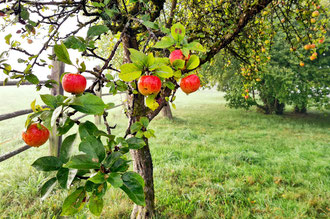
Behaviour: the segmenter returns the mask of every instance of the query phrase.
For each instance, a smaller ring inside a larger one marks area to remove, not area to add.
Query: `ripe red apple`
[[[316,59],[318,57],[313,55],[311,56],[310,57],[311,62],[312,61]]]
[[[312,49],[313,49],[317,46],[315,44],[311,44],[310,47]]]
[[[320,45],[321,44],[324,42],[324,38],[321,38],[319,41]]]
[[[158,94],[161,89],[161,80],[156,76],[150,75],[146,75],[148,76],[142,76],[138,81],[138,89],[141,94],[145,96],[153,94]]]
[[[22,133],[22,137],[25,143],[30,146],[33,147],[38,147],[42,145],[48,140],[49,136],[49,130],[44,126],[40,124],[34,123],[28,127],[26,131]]]
[[[199,89],[200,85],[200,80],[198,76],[194,74],[192,74],[182,79],[180,83],[180,86],[183,92],[185,92],[187,94],[194,92]]]
[[[63,89],[67,92],[74,94],[78,94],[83,93],[86,87],[87,82],[85,77],[80,74],[79,74],[67,73],[69,74],[65,74],[62,79],[62,83]]]
[[[249,95],[245,95],[244,98],[247,99],[249,98]]]
[[[170,61],[170,62],[172,65],[174,61],[178,59],[185,60],[185,61],[189,60],[190,56],[189,54],[188,57],[185,57],[182,52],[181,50],[174,50],[170,55],[169,57]]]
[[[301,67],[304,67],[305,63],[304,65],[304,62],[301,61],[300,64]]]

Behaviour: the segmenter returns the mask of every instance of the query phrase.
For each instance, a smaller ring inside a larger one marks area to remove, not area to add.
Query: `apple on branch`
[[[86,87],[87,82],[85,77],[80,74],[78,74],[68,73],[63,76],[62,83],[63,88],[66,92],[74,94],[80,94],[84,92]]]
[[[27,129],[27,130],[22,133],[22,138],[26,144],[32,147],[38,147],[42,145],[48,140],[49,136],[49,131],[46,127],[41,124],[37,123],[32,123],[34,124],[29,125]]]
[[[146,96],[159,93],[161,89],[161,81],[157,76],[151,75],[147,75],[140,77],[140,79],[138,81],[138,89],[141,94],[145,96]]]

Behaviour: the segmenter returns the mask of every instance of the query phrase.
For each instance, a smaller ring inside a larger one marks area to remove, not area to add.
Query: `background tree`
[[[48,171],[57,170],[57,177],[50,179],[43,187],[46,192],[57,182],[65,188],[69,178],[75,181],[88,180],[78,188],[64,201],[62,214],[72,214],[80,210],[88,200],[91,212],[98,215],[102,209],[102,197],[107,189],[107,180],[113,186],[122,188],[136,204],[132,213],[132,218],[152,218],[154,211],[153,165],[147,138],[154,135],[153,131],[147,128],[149,123],[169,101],[174,101],[179,79],[198,67],[199,63],[206,63],[222,50],[226,54],[230,54],[247,64],[249,70],[254,69],[253,78],[258,74],[255,62],[258,50],[269,49],[276,27],[287,31],[295,36],[306,36],[305,29],[310,27],[312,22],[302,23],[289,23],[285,26],[273,21],[275,17],[297,18],[310,16],[318,5],[319,1],[283,1],[262,0],[256,1],[216,1],[172,1],[167,4],[165,0],[139,1],[118,1],[114,0],[88,1],[40,1],[18,0],[19,1],[1,2],[2,30],[9,32],[12,25],[19,24],[20,28],[15,34],[9,33],[5,38],[11,52],[18,52],[24,57],[16,61],[25,65],[12,65],[6,59],[7,51],[2,52],[0,69],[11,79],[19,79],[18,84],[27,80],[37,85],[38,90],[43,86],[34,72],[36,66],[50,66],[48,61],[56,59],[76,67],[79,73],[95,75],[96,79],[83,95],[71,97],[57,96],[42,96],[43,101],[49,106],[50,110],[38,108],[29,118],[28,123],[37,117],[47,126],[57,126],[60,134],[65,134],[74,124],[79,125],[80,144],[79,149],[86,154],[70,156],[64,152],[59,158],[53,157],[39,158],[33,165],[39,169]],[[111,93],[126,90],[128,97],[125,113],[130,121],[124,136],[112,136],[111,129],[115,128],[108,125],[105,109],[112,107],[93,95],[97,84],[107,85]],[[146,99],[137,89],[137,83],[140,76],[149,74],[156,75],[162,79],[163,87],[158,95],[149,95]],[[80,123],[69,118],[78,111],[91,114],[102,114],[108,132],[103,132],[90,122]],[[78,50],[83,56],[96,58],[101,61],[100,68],[89,69],[80,59],[75,64],[71,61],[67,48]],[[170,64],[168,59],[155,58],[152,52],[154,47],[158,49],[153,53],[163,58],[176,48],[180,48],[186,57],[192,50],[194,53],[186,64],[183,60]],[[117,37],[108,55],[97,53],[97,42],[108,32]],[[36,52],[27,50],[20,41],[25,38],[30,45],[36,37],[44,40]],[[127,171],[127,160],[125,156],[130,149],[134,170],[142,176]],[[115,65],[121,58],[113,59],[121,43],[123,51],[123,63],[118,70]],[[75,136],[69,136],[64,140],[62,148],[70,148]],[[313,37],[301,38],[297,37],[301,40],[295,40],[294,45],[312,41]],[[55,49],[56,57],[49,54],[51,46]],[[173,20],[182,22],[169,29]],[[73,27],[67,32],[62,31],[67,24]],[[81,35],[83,29],[88,29],[86,37]],[[48,81],[45,86],[51,86],[55,81]],[[266,55],[259,59],[267,62]],[[111,74],[105,74],[107,70],[111,70]],[[104,146],[101,138],[106,139]],[[201,45],[206,44],[206,50]],[[230,57],[225,57],[230,62]],[[317,10],[323,11],[322,7]]]
[[[255,105],[266,113],[275,112],[282,115],[285,104],[293,104],[298,112],[305,112],[307,106],[315,106],[319,108],[329,108],[328,85],[329,84],[328,67],[329,58],[328,53],[329,47],[327,39],[330,37],[326,35],[327,23],[326,14],[322,15],[324,19],[318,18],[319,24],[310,26],[306,29],[309,19],[315,19],[312,15],[303,10],[304,19],[299,17],[289,21],[277,16],[276,12],[273,22],[279,25],[272,28],[273,32],[272,39],[257,43],[255,47],[262,46],[259,50],[255,49],[251,49],[251,55],[250,59],[244,58],[235,54],[229,56],[225,53],[219,54],[214,62],[209,63],[203,67],[203,73],[205,80],[210,81],[217,85],[219,90],[225,91],[229,106],[248,108]],[[296,23],[296,28],[301,32],[306,32],[306,37],[298,36],[286,29],[280,29],[289,23]],[[295,46],[296,43],[304,40],[312,40],[306,45],[313,45],[314,48],[306,50],[306,46]],[[247,37],[253,39],[251,44],[255,46],[255,41],[259,40],[252,36]],[[312,54],[319,54],[316,60],[311,60]],[[317,5],[314,5],[315,10],[321,7]],[[306,27],[299,27],[299,24],[304,24]],[[296,39],[292,38],[296,35]]]

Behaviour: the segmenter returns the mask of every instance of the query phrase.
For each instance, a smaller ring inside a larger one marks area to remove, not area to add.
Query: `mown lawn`
[[[312,112],[307,115],[298,116],[287,112],[285,116],[265,115],[251,111],[230,109],[226,107],[221,93],[207,90],[187,96],[179,93],[176,103],[177,109],[173,111],[175,118],[172,122],[160,117],[151,123],[151,128],[156,131],[157,138],[151,139],[151,150],[154,162],[157,218],[326,218],[330,218],[330,114]],[[37,157],[47,155],[48,149],[46,145],[38,149],[31,149],[0,164],[0,218],[51,218],[60,214],[60,206],[67,192],[54,192],[51,197],[42,202],[38,198],[38,187],[47,174],[36,171],[30,165]],[[0,122],[0,154],[11,150],[23,144],[19,137],[24,125],[24,116],[11,120]],[[0,88],[2,105],[0,109],[0,114],[28,107],[34,96],[33,88],[27,87],[18,89],[26,95],[19,95],[14,88]],[[105,208],[101,218],[128,218],[132,204],[121,191],[111,190],[106,197]],[[121,109],[116,109],[111,113],[110,124],[119,124],[116,133],[122,133],[126,125],[126,120],[121,114]],[[85,210],[79,214],[79,218],[93,217]],[[2,94],[12,95],[11,100]],[[9,107],[18,102],[19,107]]]

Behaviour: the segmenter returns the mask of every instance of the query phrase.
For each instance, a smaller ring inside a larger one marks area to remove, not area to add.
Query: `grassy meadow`
[[[226,108],[222,93],[211,90],[205,90],[186,96],[180,92],[176,101],[177,110],[173,110],[175,119],[170,121],[159,116],[151,124],[151,128],[155,130],[157,137],[150,140],[151,150],[153,156],[156,199],[156,218],[307,218],[330,218],[330,114],[314,112],[304,115],[296,115],[289,112],[282,116],[259,114],[254,109],[247,111]],[[32,148],[6,161],[0,163],[0,218],[58,218],[63,200],[68,191],[54,191],[48,199],[40,202],[38,189],[40,184],[45,182],[45,177],[53,174],[39,172],[30,166],[36,158],[48,155],[48,147],[45,145],[37,149]],[[36,96],[33,86],[23,86],[19,88],[13,87],[0,87],[0,95],[1,99],[0,114],[27,108]],[[0,122],[0,155],[24,144],[20,137],[26,115],[13,119]],[[105,205],[101,218],[128,218],[133,204],[124,193],[118,190],[110,189],[106,196]],[[115,134],[123,133],[127,122],[120,108],[110,111],[109,121],[111,125],[118,124]],[[85,208],[76,218],[94,218]],[[119,102],[120,98],[107,96],[104,100]],[[91,116],[84,119],[94,120]],[[40,93],[49,93],[46,89]]]

